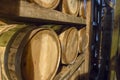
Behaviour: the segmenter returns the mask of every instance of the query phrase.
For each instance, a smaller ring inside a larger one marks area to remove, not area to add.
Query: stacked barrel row
[[[41,7],[49,9],[54,9],[62,12],[66,14],[74,15],[75,16],[79,16],[83,18],[86,18],[86,0],[26,0],[32,3],[36,3],[35,4],[40,6]]]
[[[0,74],[2,80],[53,80],[56,74],[60,72],[60,69],[58,68],[65,67],[62,65],[67,65],[74,64],[75,61],[78,55],[82,54],[85,50],[88,43],[87,38],[86,32],[85,28],[79,30],[79,29],[75,27],[71,27],[67,28],[62,26],[64,25],[43,25],[39,27],[38,26],[18,24],[12,24],[8,25],[5,24],[1,25],[0,26],[0,69],[1,73]],[[83,63],[83,67],[77,70],[75,74],[70,80],[75,80],[72,78],[76,78],[77,76],[83,74],[80,72],[83,72],[84,65]]]

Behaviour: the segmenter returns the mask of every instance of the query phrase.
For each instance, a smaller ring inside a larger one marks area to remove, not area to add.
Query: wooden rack
[[[61,12],[54,10],[46,9],[42,8],[37,5],[33,3],[25,2],[27,1],[15,0],[14,1],[8,0],[1,0],[0,3],[0,17],[4,17],[11,18],[18,20],[27,21],[25,20],[32,22],[46,23],[63,24],[68,24],[77,25],[81,26],[82,25],[86,26],[86,32],[88,33],[86,33],[89,37],[89,44],[87,49],[84,54],[82,54],[78,57],[76,61],[73,65],[69,65],[68,67],[69,67],[66,72],[61,75],[61,73],[60,73],[57,75],[56,75],[55,79],[58,80],[58,79],[62,80],[67,78],[71,76],[80,66],[84,61],[85,65],[85,73],[88,73],[88,75],[86,75],[86,80],[88,80],[89,72],[89,68],[90,52],[90,46],[91,36],[90,38],[92,30],[91,26],[92,24],[91,18],[92,20],[91,11],[91,0],[87,0],[87,10],[86,19],[84,19],[80,17],[76,17],[71,15],[65,14]]]
[[[20,0],[19,5],[15,5],[19,2],[15,2],[9,3],[4,1],[0,3],[0,16],[2,17],[6,16],[4,17],[12,18],[10,17],[14,18],[13,17],[17,19],[20,19],[24,21],[26,19],[28,21],[34,21],[32,22],[36,21],[42,23],[46,22],[47,23],[51,23],[58,24],[56,23],[63,24],[71,24],[84,25],[86,24],[86,20],[80,17],[76,17],[71,15],[61,13],[61,12],[54,10],[42,8],[37,5],[33,3],[30,3],[25,1],[21,1]]]

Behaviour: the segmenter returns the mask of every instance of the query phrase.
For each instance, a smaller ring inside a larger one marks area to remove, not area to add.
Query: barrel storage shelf
[[[80,74],[85,76],[85,79],[80,78],[80,80],[88,80],[89,76],[89,66],[90,52],[89,50],[90,46],[90,42],[89,42],[91,38],[91,19],[92,19],[91,12],[91,2],[93,1],[89,0],[86,3],[87,7],[85,18],[78,16],[67,14],[64,13],[56,10],[57,9],[49,9],[43,8],[38,5],[34,3],[31,2],[34,0],[27,0],[29,1],[23,0],[16,0],[12,2],[10,1],[12,0],[1,0],[0,3],[0,18],[4,19],[8,19],[14,21],[19,21],[24,23],[25,22],[31,23],[32,22],[33,24],[36,23],[43,25],[43,24],[54,25],[52,24],[58,25],[62,25],[67,26],[65,25],[70,25],[70,27],[76,26],[75,27],[80,30],[82,27],[86,28],[86,32],[85,32],[89,41],[88,42],[86,47],[85,45],[85,50],[86,51],[82,52],[83,48],[82,50],[81,47],[79,53],[83,53],[81,54],[77,54],[77,56],[76,60],[72,63],[68,65],[64,64],[63,67],[60,72],[56,72],[56,74],[54,78],[51,80],[75,80],[74,74],[77,74],[77,76],[81,76],[79,75],[79,71],[84,71],[84,73],[81,72]],[[23,71],[25,71],[26,68],[23,68]],[[38,60],[34,58],[36,57],[33,58],[36,60]],[[29,61],[28,64],[30,64]],[[23,74],[25,73],[23,72],[22,72]],[[78,14],[79,16],[79,11]],[[24,61],[26,60],[25,58]],[[29,69],[28,71],[30,72]],[[70,77],[73,76],[72,78]],[[16,80],[18,79],[13,79]],[[34,49],[33,51],[35,51]],[[27,56],[29,56],[28,54]],[[60,63],[62,63],[61,61]],[[63,72],[62,70],[63,68]],[[84,47],[84,44],[83,45]],[[29,76],[29,73],[28,74]],[[72,79],[69,79],[70,78]]]
[[[43,22],[58,24],[56,23],[63,24],[71,24],[84,25],[86,24],[86,20],[80,17],[76,17],[71,15],[61,13],[61,12],[55,10],[42,8],[37,5],[33,3],[28,3],[30,2],[22,1],[18,2],[16,2],[20,0],[18,0],[13,2],[10,1],[9,3],[9,0],[6,2],[3,0],[1,0],[0,5],[0,17],[6,17],[10,18],[11,17],[18,20],[19,19],[23,21],[27,20],[30,21],[34,22],[36,21],[41,23],[45,23]]]

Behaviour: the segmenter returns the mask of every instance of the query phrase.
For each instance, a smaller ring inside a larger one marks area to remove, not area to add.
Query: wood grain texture
[[[86,77],[85,68],[85,63],[84,61],[80,67],[79,73],[80,77],[80,80],[86,80],[85,77]]]
[[[87,48],[85,52],[85,71],[86,77],[85,75],[85,80],[89,80],[90,67],[90,63],[91,51],[91,43],[92,29],[92,0],[88,0],[87,2],[86,9],[87,9],[86,12],[87,10],[86,15],[86,26],[87,24],[86,29],[86,34],[88,37],[88,44]]]
[[[29,54],[31,53],[33,52],[35,54],[32,57],[33,62],[35,71],[35,73],[33,69],[33,73],[34,75],[31,75],[31,77],[29,77],[30,78],[33,80],[35,80],[39,78],[45,80],[43,79],[53,78],[53,77],[55,74],[59,65],[61,49],[60,50],[60,46],[58,38],[56,34],[53,30],[40,28],[38,26],[37,30],[35,26],[33,26],[21,25],[9,25],[5,26],[1,26],[0,29],[1,34],[0,37],[0,56],[1,62],[3,78],[5,78],[5,80],[23,80],[22,78],[21,69],[22,53],[23,55],[24,48],[26,49],[25,54],[26,54],[28,50]],[[29,69],[30,67],[29,74],[32,69],[32,64],[31,65],[27,65],[27,69]],[[26,61],[28,61],[29,63],[33,63],[29,59],[31,57],[27,56],[28,58]],[[28,43],[29,46],[25,47]],[[34,77],[35,75],[35,79],[31,78],[32,77]],[[32,40],[32,42],[30,42],[28,41],[30,40]],[[23,72],[24,74],[26,70],[24,70]],[[38,62],[36,61],[40,61],[39,65]],[[5,49],[1,48],[4,47],[5,47]],[[43,62],[46,61],[46,64]],[[36,74],[37,74],[37,78],[36,79]],[[39,58],[40,57],[40,60],[38,60]],[[42,41],[41,42],[41,43],[38,42]],[[50,43],[48,42],[49,40],[50,42]],[[33,46],[30,46],[31,44]],[[41,56],[38,55],[40,55],[41,52]],[[37,69],[40,68],[39,70]],[[26,73],[25,76],[27,75]],[[7,78],[6,76],[7,74]],[[41,44],[42,43],[44,44]],[[56,50],[53,50],[54,49]],[[30,51],[32,52],[29,52]],[[47,51],[49,52],[46,52]],[[47,74],[49,75],[46,75]]]
[[[79,39],[79,53],[84,53],[86,51],[88,44],[89,40],[88,42],[88,36],[86,34],[86,28],[83,28],[78,31]]]
[[[78,68],[75,72],[68,80],[80,80],[80,74],[79,71],[80,73],[80,68]]]
[[[34,31],[36,32],[27,44],[24,50],[24,54],[23,54],[24,56],[22,58],[22,70],[23,80],[39,80],[37,79],[44,80],[52,80],[56,73],[59,65],[60,59],[61,50],[59,41],[57,36],[55,32],[54,32],[50,29],[42,29],[41,27],[41,29]]]
[[[67,80],[74,74],[84,61],[85,60],[84,57],[86,55],[82,54],[81,55],[77,57],[77,59],[74,64],[70,65],[66,67],[65,67],[64,71],[62,71],[55,76],[54,80]]]
[[[5,71],[4,66],[4,55],[6,47],[1,47],[0,45],[0,80],[2,79],[3,80],[8,80],[8,78]]]
[[[75,61],[78,54],[78,36],[77,29],[74,27],[72,27],[68,29],[63,32],[59,35],[60,43],[61,41],[62,51],[62,63],[65,64],[73,64]]]
[[[87,12],[86,8],[85,4],[86,5],[84,2],[84,1],[79,0],[80,6],[79,10],[80,8],[79,12],[79,16],[85,19],[86,19],[86,10]]]
[[[58,5],[60,1],[61,0],[32,0],[39,5],[39,6],[50,9],[55,9]]]
[[[6,48],[9,43],[9,41],[16,32],[22,28],[26,26],[21,25],[21,27],[19,24],[19,26],[15,24],[11,24],[13,25],[4,25],[0,26],[0,58],[1,72],[1,79],[4,80],[9,80],[8,75],[5,68],[7,65],[5,65],[5,60],[4,59],[6,55],[5,54],[5,53],[7,49],[8,48]]]
[[[30,19],[36,19],[36,21],[41,22],[53,23],[57,23],[68,24],[68,23],[73,24],[78,24],[80,25],[85,24],[83,25],[87,24],[84,22],[87,22],[83,19],[79,17],[77,17],[70,15],[64,14],[58,11],[54,10],[46,9],[42,8],[37,5],[33,3],[31,3],[24,1],[18,1],[20,0],[16,1],[16,0],[14,2],[10,2],[9,0],[8,1],[4,0],[1,0],[0,7],[0,12],[2,17],[5,16],[14,18],[14,17],[18,19],[21,18],[19,19],[24,20],[25,18],[29,21],[33,21]]]
[[[78,0],[62,0],[62,12],[67,14],[71,14],[72,15],[77,16],[79,11],[79,5],[80,7],[79,2]]]

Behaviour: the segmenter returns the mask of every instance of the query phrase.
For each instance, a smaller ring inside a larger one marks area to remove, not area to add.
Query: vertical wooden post
[[[86,76],[85,77],[86,79],[84,80],[89,80],[89,74],[90,70],[89,72],[90,68],[90,54],[91,50],[90,52],[91,41],[92,29],[92,0],[87,0],[87,2],[86,9],[87,7],[86,12],[86,34],[88,38],[89,43],[85,52],[85,72]]]

